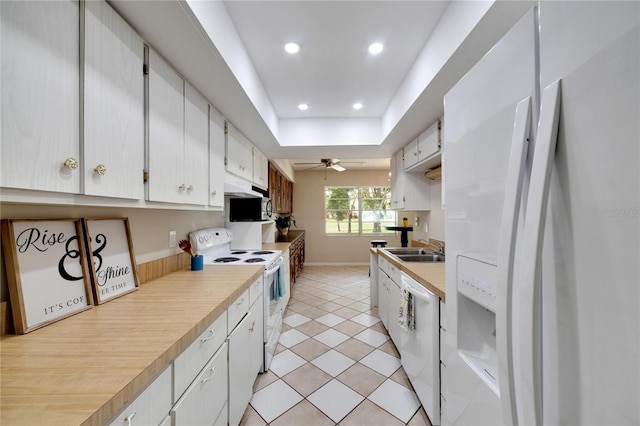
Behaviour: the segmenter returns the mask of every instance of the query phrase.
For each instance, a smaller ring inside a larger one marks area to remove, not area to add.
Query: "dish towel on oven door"
[[[271,300],[278,300],[286,294],[286,289],[283,269],[285,268],[280,267],[276,273],[276,277],[274,285],[271,289]]]
[[[398,323],[403,329],[407,331],[411,331],[415,330],[415,305],[413,296],[410,292],[408,286],[404,286],[402,289],[401,294],[400,306],[398,314]]]

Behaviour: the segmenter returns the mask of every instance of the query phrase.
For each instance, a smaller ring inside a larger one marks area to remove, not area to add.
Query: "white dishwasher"
[[[401,292],[406,286],[412,295],[414,303],[415,330],[411,331],[402,330],[400,347],[401,363],[433,425],[440,425],[440,381],[439,366],[440,362],[439,355],[439,298],[432,293],[419,283],[403,272],[401,276]]]

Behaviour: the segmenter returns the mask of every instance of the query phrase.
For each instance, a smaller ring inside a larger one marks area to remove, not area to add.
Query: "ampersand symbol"
[[[101,245],[91,252],[94,258],[94,262],[95,270],[99,271],[102,265],[103,260],[100,253],[105,247],[107,243],[107,237],[103,234],[97,234],[94,242]]]
[[[75,236],[68,239],[65,245],[65,252],[64,256],[60,260],[58,266],[60,276],[64,279],[70,281],[74,281],[81,280],[82,276],[78,277],[74,277],[67,272],[64,264],[67,257],[72,259],[76,259],[80,257],[80,251],[76,249],[71,249],[70,244],[78,238]]]

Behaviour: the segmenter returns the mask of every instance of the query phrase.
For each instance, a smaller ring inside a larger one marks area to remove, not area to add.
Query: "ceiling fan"
[[[341,165],[341,161],[338,159],[321,159],[319,163],[294,163],[294,165],[313,165],[315,166],[306,170],[310,170],[315,168],[324,166],[326,169],[330,168],[335,170],[339,172],[345,171],[347,169]],[[363,162],[346,162],[343,164],[366,164]]]

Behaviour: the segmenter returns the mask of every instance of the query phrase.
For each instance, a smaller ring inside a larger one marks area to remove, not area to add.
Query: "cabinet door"
[[[148,200],[154,201],[179,203],[183,201],[183,193],[186,189],[183,180],[184,142],[184,83],[182,79],[154,50],[150,48],[149,53],[149,121],[148,166],[149,177],[148,188]]]
[[[390,279],[387,281],[388,285],[388,330],[392,341],[393,341],[397,348],[401,348],[400,336],[402,331],[398,321],[398,316],[400,305],[400,299],[401,293],[398,285]]]
[[[189,387],[182,397],[178,400],[171,410],[171,415],[174,426],[213,425],[228,399],[228,378],[227,347],[225,343],[211,359]]]
[[[224,120],[221,114],[210,105],[209,112],[209,206],[224,208],[224,180],[225,168],[224,163],[225,147]]]
[[[183,182],[186,188],[183,192],[183,203],[202,205],[208,205],[209,161],[209,130],[208,103],[206,99],[189,84],[185,82],[184,117],[184,175]]]
[[[79,102],[79,10],[78,1],[0,1],[1,26],[0,31],[1,46],[0,53],[2,82],[1,95],[1,130],[0,143],[2,147],[0,185],[6,187],[74,193],[80,191]]]
[[[249,330],[253,323],[253,315],[250,311],[230,335],[228,340],[229,350],[229,425],[233,426],[238,425],[247,406],[252,396],[252,389],[255,376],[251,374],[252,369],[248,368],[251,364],[253,357],[251,353],[251,332]]]
[[[418,157],[420,161],[426,159],[440,150],[440,121],[438,121],[432,125],[419,135],[418,140]]]
[[[143,78],[144,44],[138,34],[104,1],[90,1],[85,3],[84,112],[84,193],[88,195],[140,199],[144,199],[144,186],[142,173],[144,166],[144,83]]]
[[[263,370],[264,358],[264,314],[264,303],[262,292],[254,304],[251,309],[251,324],[249,329],[250,333],[250,349],[251,359],[250,366],[251,386],[253,386],[253,383],[258,374]],[[262,285],[262,280],[260,280],[260,285]]]
[[[416,138],[409,143],[409,144],[404,147],[404,169],[406,170],[408,169],[419,161],[419,155],[418,138]]]
[[[392,156],[391,161],[391,173],[392,171],[391,180],[392,202],[392,209],[404,209],[405,183],[405,176],[403,158],[403,151],[401,150]]]
[[[253,159],[252,146],[248,139],[241,134],[235,127],[228,123],[227,144],[227,164],[226,169],[227,171],[245,179],[248,181],[252,181],[253,170],[252,163]]]
[[[385,272],[379,267],[378,274],[379,272],[378,281],[378,309],[380,318],[385,328],[388,330],[389,326],[388,321],[388,284],[387,282],[388,278]]]
[[[167,367],[161,374],[117,415],[108,425],[113,426],[152,425],[158,425],[165,419],[171,408],[171,367]]]
[[[268,187],[268,161],[265,155],[260,152],[257,148],[253,147],[253,184],[261,188],[266,190]]]

